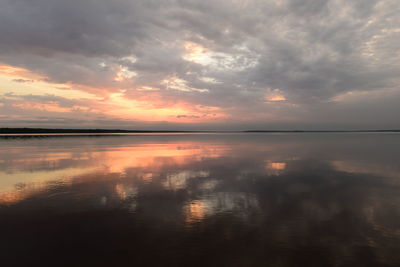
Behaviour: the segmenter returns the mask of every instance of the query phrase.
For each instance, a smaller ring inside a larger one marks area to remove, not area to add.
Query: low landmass
[[[158,131],[152,130],[131,130],[109,129],[65,129],[33,128],[0,128],[0,134],[50,134],[83,133],[88,134],[92,133],[97,134],[106,133],[104,134],[111,133],[109,134],[116,133],[176,133],[193,132],[191,131],[176,131],[162,130]]]
[[[376,130],[247,130],[242,132],[258,133],[256,132],[264,133],[262,132],[268,133],[268,132],[272,133],[276,132],[277,133],[282,132],[286,132],[291,133],[289,132],[296,133],[300,133],[304,132],[305,133],[309,132],[316,133],[335,133],[344,132],[342,133],[349,132],[400,132],[400,130],[396,129],[380,129]]]
[[[84,134],[96,134],[137,133],[214,133],[233,132],[256,133],[305,133],[309,132],[314,133],[320,133],[359,132],[400,132],[400,129],[357,130],[255,130],[233,131],[194,131],[172,130],[132,130],[110,129],[65,129],[43,128],[0,128],[0,134],[77,134],[81,133]]]

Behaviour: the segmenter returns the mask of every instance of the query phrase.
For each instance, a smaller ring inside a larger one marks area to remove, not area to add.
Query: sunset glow
[[[174,1],[158,5],[147,1],[85,1],[68,4],[64,1],[45,1],[39,5],[23,0],[21,9],[18,4],[8,0],[0,5],[0,17],[4,18],[0,32],[2,39],[0,47],[0,127],[91,128],[174,130],[329,129],[353,129],[398,128],[400,60],[398,51],[400,18],[394,15],[399,8],[395,0],[367,3],[332,0],[327,4],[307,0],[303,7],[293,1],[202,1],[198,3]],[[36,23],[38,16],[47,23]],[[23,28],[17,25],[31,25]]]
[[[205,143],[178,142],[180,143],[162,144],[154,143],[146,145],[120,147],[104,151],[95,151],[83,153],[64,153],[50,150],[32,151],[31,157],[13,158],[27,149],[14,149],[7,152],[9,161],[0,160],[0,164],[8,166],[6,170],[0,172],[0,204],[14,203],[57,183],[68,184],[84,183],[90,181],[89,173],[105,173],[111,175],[104,179],[124,179],[119,174],[125,173],[128,169],[137,171],[138,181],[150,182],[157,173],[170,167],[183,167],[205,158],[217,158],[226,153],[226,148]],[[176,190],[186,185],[186,181],[194,177],[208,176],[205,172],[198,172],[183,171],[170,174],[163,185],[167,188]],[[115,190],[121,199],[133,193],[132,189],[128,189],[121,185],[116,185]],[[81,162],[81,167],[70,168],[63,166],[63,162]],[[53,166],[54,170],[50,171],[40,171],[43,165]]]
[[[1,107],[17,111],[7,116],[7,121],[17,121],[22,118],[31,119],[30,114],[39,114],[44,113],[55,118],[60,116],[65,119],[73,118],[79,113],[88,119],[97,117],[114,118],[118,120],[124,120],[128,123],[137,121],[150,122],[164,121],[190,123],[195,122],[203,122],[225,117],[218,107],[194,105],[181,101],[166,103],[157,92],[147,95],[150,97],[141,97],[134,99],[127,97],[122,91],[111,88],[109,93],[100,92],[95,88],[83,87],[69,83],[63,84],[50,83],[47,78],[34,73],[28,70],[5,65],[0,65],[0,82],[2,86],[0,91],[3,95]],[[167,89],[188,92],[192,91],[203,93],[208,90],[188,87],[185,81],[175,77],[170,77],[161,81],[161,85],[165,85]],[[116,81],[122,81],[131,77],[122,69],[117,74]],[[147,86],[141,86],[136,91],[157,91],[160,89]]]

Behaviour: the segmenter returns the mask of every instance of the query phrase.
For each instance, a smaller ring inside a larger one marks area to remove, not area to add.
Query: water
[[[259,266],[400,266],[400,134],[351,133],[250,134],[186,134],[118,136],[81,136],[18,138],[0,139],[0,260],[3,266]]]

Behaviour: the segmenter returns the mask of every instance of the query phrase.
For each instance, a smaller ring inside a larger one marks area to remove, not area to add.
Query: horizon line
[[[0,134],[42,134],[51,133],[55,134],[70,133],[236,133],[278,133],[291,133],[312,132],[316,133],[343,132],[400,132],[400,129],[363,129],[342,130],[338,129],[330,130],[306,130],[302,129],[286,130],[275,130],[277,129],[269,130],[261,129],[241,130],[145,130],[141,129],[137,130],[113,129],[89,128],[44,128],[22,127],[0,127]]]

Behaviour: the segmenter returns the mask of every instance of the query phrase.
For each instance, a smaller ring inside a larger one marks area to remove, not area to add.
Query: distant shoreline
[[[366,133],[381,132],[385,133],[392,132],[400,132],[400,130],[396,129],[389,129],[367,130],[249,130],[227,131],[195,131],[173,130],[131,130],[109,129],[66,129],[44,128],[0,128],[0,134],[27,134],[25,135],[34,134],[113,134],[136,133],[353,133],[351,132]]]
[[[163,130],[159,131],[147,130],[131,130],[109,129],[65,129],[43,128],[0,128],[0,134],[42,134],[40,133],[46,134],[50,134],[83,133],[100,133],[98,134],[105,133],[111,133],[109,134],[116,133],[184,133],[195,132],[193,131],[173,131]]]

